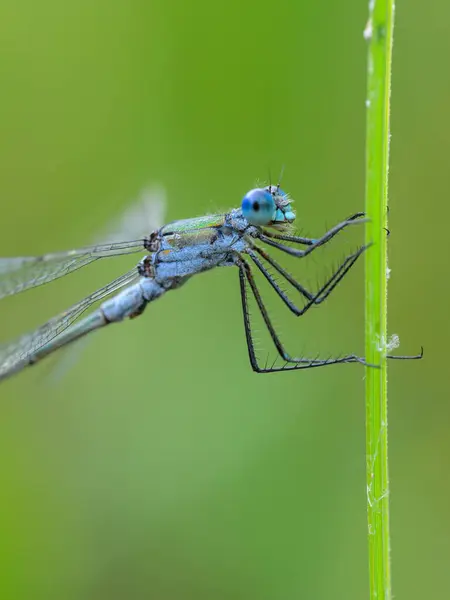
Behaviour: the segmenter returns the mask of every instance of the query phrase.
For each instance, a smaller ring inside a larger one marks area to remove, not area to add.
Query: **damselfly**
[[[259,373],[304,369],[344,363],[365,363],[364,359],[353,354],[326,359],[291,356],[285,349],[270,318],[254,275],[254,268],[261,272],[280,299],[295,316],[302,316],[313,306],[321,305],[368,247],[361,246],[347,257],[326,282],[315,292],[309,291],[267,252],[264,246],[270,246],[296,258],[304,258],[328,242],[344,229],[364,221],[364,213],[356,213],[316,239],[294,235],[292,225],[295,219],[290,197],[277,186],[270,185],[265,187],[252,189],[245,196],[240,207],[225,213],[178,221],[168,224],[140,239],[97,245],[80,249],[34,257],[0,258],[0,298],[52,281],[99,259],[139,252],[147,253],[136,267],[77,303],[36,330],[0,348],[0,379],[4,379],[41,359],[58,349],[105,325],[141,315],[148,304],[169,291],[178,288],[194,275],[217,267],[234,266],[238,271],[246,340],[252,369]],[[247,297],[250,290],[275,347],[284,364],[280,366],[261,365],[256,356]],[[273,275],[273,270],[303,297],[304,304],[300,307],[295,304]],[[74,323],[90,306],[114,294],[89,315]],[[420,358],[416,357],[391,357],[396,358]]]

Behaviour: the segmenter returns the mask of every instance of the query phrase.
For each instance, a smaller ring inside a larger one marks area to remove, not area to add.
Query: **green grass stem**
[[[366,159],[366,211],[369,221],[366,226],[366,242],[374,245],[366,252],[365,355],[368,363],[380,365],[380,369],[366,368],[366,457],[370,600],[391,600],[392,595],[391,588],[389,514],[387,387],[386,349],[387,331],[387,199],[388,185],[390,88],[394,11],[394,0],[369,0],[369,20],[364,33],[368,44]]]

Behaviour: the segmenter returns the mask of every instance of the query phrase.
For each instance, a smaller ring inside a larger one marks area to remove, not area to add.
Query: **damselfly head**
[[[272,220],[274,224],[288,224],[293,222],[296,217],[291,205],[292,200],[289,197],[287,193],[280,189],[279,185],[275,186],[270,184],[266,189],[270,192],[272,196],[277,209],[274,217]]]
[[[256,188],[249,191],[245,196],[242,202],[242,213],[244,217],[250,224],[260,226],[274,226],[287,225],[291,223],[295,220],[295,214],[292,209],[291,205],[291,201],[286,193],[279,188],[279,186],[270,185],[263,188]]]

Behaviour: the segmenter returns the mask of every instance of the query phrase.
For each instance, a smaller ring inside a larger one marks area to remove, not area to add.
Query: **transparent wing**
[[[0,258],[0,298],[15,294],[30,288],[38,286],[63,276],[101,258],[121,255],[143,251],[144,239],[125,242],[102,244],[64,252],[52,253],[34,257],[22,257]]]
[[[29,333],[22,336],[10,343],[0,346],[0,380],[14,370],[18,364],[26,360],[35,352],[65,330],[86,310],[94,303],[113,293],[136,280],[138,276],[135,268],[105,286],[97,290],[65,311],[52,318],[39,328]]]
[[[158,229],[164,224],[167,204],[165,190],[161,185],[153,184],[142,189],[136,200],[132,202],[120,216],[114,218],[96,234],[93,241],[98,242],[119,242],[124,239],[142,238],[150,232]],[[53,383],[60,381],[76,362],[81,354],[92,340],[91,336],[85,336],[66,346],[59,351],[48,372],[48,382]]]
[[[111,219],[101,231],[97,233],[92,241],[96,243],[105,242],[120,242],[121,240],[142,238],[150,232],[160,228],[164,224],[167,204],[165,191],[163,187],[155,184],[144,188],[136,199],[127,206],[123,213],[118,216]]]
[[[102,258],[144,251],[144,236],[162,226],[166,203],[164,189],[160,186],[155,185],[144,188],[139,195],[138,199],[131,203],[120,217],[114,219],[107,225],[102,234],[96,236],[96,241],[108,241],[79,249],[36,256],[0,258],[0,299],[46,283],[63,276]],[[132,241],[121,241],[128,238]]]

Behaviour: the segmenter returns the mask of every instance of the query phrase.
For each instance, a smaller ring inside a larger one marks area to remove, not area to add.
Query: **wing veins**
[[[29,333],[22,335],[13,342],[0,346],[0,378],[13,368],[17,363],[27,359],[37,350],[68,328],[76,319],[94,303],[100,300],[132,282],[138,276],[136,270],[134,269],[130,271],[95,291],[91,294],[73,305],[65,311],[47,321],[46,323]]]
[[[25,290],[47,283],[85,266],[101,258],[131,254],[140,251],[145,251],[143,239],[124,242],[101,244],[65,252],[51,253],[36,257],[28,256],[22,257],[0,258],[0,298],[16,294]]]

